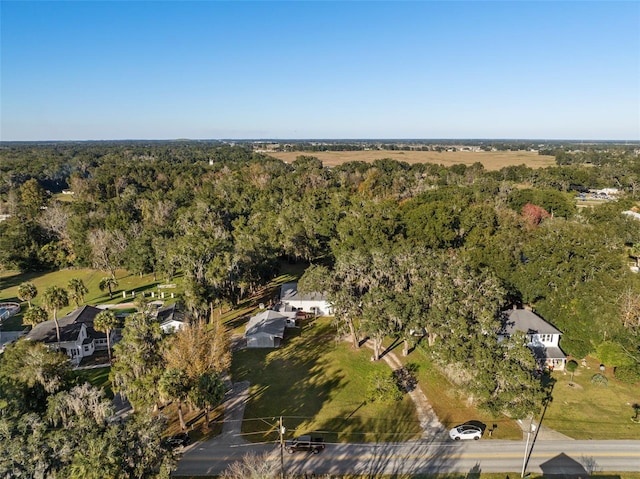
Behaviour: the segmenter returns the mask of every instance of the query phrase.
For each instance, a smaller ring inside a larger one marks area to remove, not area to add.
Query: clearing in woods
[[[526,151],[511,151],[481,152],[459,151],[452,152],[448,151],[439,152],[435,151],[408,151],[386,150],[370,150],[368,151],[346,151],[298,152],[269,152],[268,155],[290,163],[300,155],[317,157],[326,166],[336,166],[346,162],[357,161],[373,162],[377,159],[391,159],[411,164],[418,163],[434,163],[449,166],[456,164],[472,165],[477,162],[481,163],[486,170],[498,170],[507,166],[525,165],[532,168],[544,168],[550,166],[555,166],[555,157],[548,155],[540,155],[536,152]]]

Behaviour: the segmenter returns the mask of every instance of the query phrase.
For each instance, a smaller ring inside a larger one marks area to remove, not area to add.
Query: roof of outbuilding
[[[266,310],[255,316],[251,317],[246,326],[245,332],[245,336],[253,336],[262,334],[276,337],[283,338],[287,317],[280,314],[280,313],[270,310]]]

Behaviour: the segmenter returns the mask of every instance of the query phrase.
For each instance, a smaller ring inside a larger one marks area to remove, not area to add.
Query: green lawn
[[[89,291],[84,299],[86,304],[94,305],[105,304],[120,304],[134,301],[130,294],[133,290],[138,294],[143,291],[147,293],[149,300],[152,290],[158,298],[160,292],[165,292],[165,301],[171,302],[171,293],[180,298],[183,292],[180,278],[174,281],[176,288],[157,288],[163,283],[153,279],[153,275],[141,275],[131,274],[124,270],[117,270],[116,277],[118,284],[113,293],[113,298],[109,297],[108,291],[99,291],[99,281],[108,274],[101,271],[92,269],[66,269],[61,271],[29,273],[6,272],[0,273],[0,301],[10,301],[21,302],[17,297],[17,289],[20,284],[27,281],[33,282],[38,291],[38,295],[31,301],[35,305],[41,305],[42,294],[48,286],[56,285],[66,289],[68,281],[73,278],[79,278],[84,282]],[[8,319],[2,326],[3,331],[22,330],[22,313],[28,307],[26,301],[23,305],[21,313]],[[62,309],[59,313],[59,317],[75,309],[76,305],[72,303],[67,307]],[[127,292],[127,297],[123,298],[123,291]]]
[[[78,378],[79,382],[88,382],[92,385],[99,388],[103,388],[107,397],[112,398],[114,397],[111,387],[111,383],[109,379],[110,367],[99,368],[78,370],[74,370],[73,374]]]
[[[412,401],[407,397],[392,405],[380,403],[364,403],[368,376],[375,370],[391,371],[384,362],[372,363],[369,359],[372,353],[367,350],[353,351],[347,342],[336,342],[329,320],[318,320],[312,325],[306,326],[301,333],[291,335],[285,339],[285,345],[278,349],[246,349],[234,354],[232,369],[233,381],[249,380],[251,384],[250,398],[245,411],[245,419],[242,430],[248,440],[255,441],[275,440],[277,418],[282,415],[287,432],[286,436],[291,437],[311,431],[322,431],[327,441],[358,442],[401,441],[419,438],[421,431]]]
[[[580,365],[574,376],[572,387],[571,384],[571,374],[555,371],[552,378],[556,380],[552,393],[553,399],[544,415],[543,424],[576,439],[640,439],[640,424],[632,422],[630,418],[634,415],[632,405],[640,402],[640,386],[623,383],[615,379],[611,368],[607,368],[604,373],[608,380],[607,387],[594,385],[591,381],[593,375],[599,373],[599,364],[594,358],[587,358],[587,367]]]

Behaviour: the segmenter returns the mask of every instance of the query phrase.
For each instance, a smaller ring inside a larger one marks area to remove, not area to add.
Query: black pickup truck
[[[310,451],[316,454],[325,448],[324,440],[322,437],[318,437],[309,435],[303,435],[291,440],[286,442],[285,448],[289,454],[291,454],[297,451]]]

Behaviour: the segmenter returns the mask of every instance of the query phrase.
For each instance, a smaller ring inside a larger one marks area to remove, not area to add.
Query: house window
[[[540,336],[541,342],[546,343],[548,343],[552,341],[552,335],[550,334],[543,334]]]
[[[89,346],[87,345],[84,346],[84,351],[87,352],[89,351]]]

